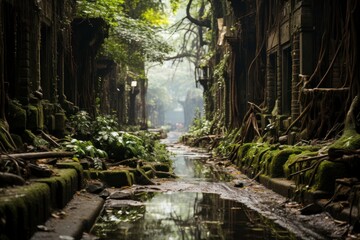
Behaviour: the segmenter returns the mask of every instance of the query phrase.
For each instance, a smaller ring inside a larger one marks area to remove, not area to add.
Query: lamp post
[[[137,86],[137,81],[136,80],[132,80],[131,83],[132,93],[134,93],[134,90]]]
[[[205,88],[206,86],[207,88],[207,83],[210,79],[210,68],[206,65],[200,65],[202,66],[197,66],[195,69],[196,87],[198,82]]]
[[[130,83],[131,90],[130,94],[129,117],[129,124],[132,125],[136,125],[136,116],[137,118],[136,109],[136,96],[139,92],[139,91],[138,87],[137,89],[138,83],[136,80],[132,80]]]

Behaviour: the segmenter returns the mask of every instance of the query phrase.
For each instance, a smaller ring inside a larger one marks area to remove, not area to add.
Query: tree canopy
[[[167,53],[169,53],[171,49],[170,45],[164,40],[160,34],[164,27],[168,22],[168,15],[163,2],[158,0],[148,0],[146,1],[136,0],[77,0],[77,16],[85,18],[91,18],[100,17],[104,19],[110,27],[109,32],[109,36],[106,40],[102,50],[101,54],[112,57],[115,61],[124,63],[132,69],[143,71],[143,63],[146,61],[162,61]],[[171,0],[171,6],[173,10],[177,9],[180,0]]]

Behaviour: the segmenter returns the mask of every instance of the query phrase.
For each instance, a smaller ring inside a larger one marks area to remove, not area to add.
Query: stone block
[[[34,179],[34,181],[48,184],[51,189],[51,199],[52,207],[55,209],[64,207],[76,192],[78,189],[78,178],[77,173],[75,169],[56,169],[55,172],[56,175],[49,178]]]
[[[77,190],[79,190],[83,188],[84,186],[84,172],[83,168],[81,164],[77,162],[60,162],[56,164],[56,167],[60,169],[72,169],[76,170],[78,178]]]
[[[27,125],[27,129],[34,130],[38,130],[43,128],[43,118],[42,107],[38,105],[30,105],[30,103],[27,107],[27,120],[28,118]]]
[[[23,132],[26,128],[27,123],[27,119],[26,110],[22,108],[23,107],[19,104],[13,101],[10,101],[9,103],[9,107],[7,119],[9,124],[10,128],[11,131],[17,133]]]
[[[61,112],[59,112],[55,114],[55,131],[56,135],[61,136],[63,136],[65,132],[65,124],[66,118],[65,113]]]
[[[36,230],[37,225],[42,224],[50,215],[50,201],[49,194],[50,190],[47,184],[39,183],[34,183],[29,185],[5,189],[3,194],[0,197],[0,215],[2,219],[2,223],[0,226],[0,239],[29,239]]]
[[[153,166],[156,171],[169,172],[170,172],[170,166],[167,164],[161,163],[157,163],[153,165]]]
[[[90,174],[91,179],[98,179],[102,181],[109,187],[117,187],[130,186],[133,184],[133,180],[128,170],[111,170],[102,171],[96,170],[92,170],[91,169]]]

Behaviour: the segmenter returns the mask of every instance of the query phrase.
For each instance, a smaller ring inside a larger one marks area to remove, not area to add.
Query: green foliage
[[[227,68],[228,61],[230,56],[229,52],[226,52],[220,62],[215,66],[213,75],[215,76],[213,77],[219,81],[223,82],[225,79],[225,75]]]
[[[107,153],[104,151],[95,147],[94,146],[91,141],[85,141],[74,139],[69,138],[64,144],[65,144],[65,148],[68,150],[76,153],[74,157],[78,158],[82,158],[86,156],[94,157],[105,158],[107,157]]]
[[[164,10],[163,4],[159,1],[153,0],[144,1],[134,0],[99,0],[95,1],[77,0],[78,7],[77,10],[78,16],[85,18],[99,17],[104,19],[110,27],[109,32],[109,36],[102,48],[101,54],[107,56],[112,57],[115,61],[125,63],[133,69],[142,69],[144,61],[161,61],[164,57],[171,49],[168,43],[160,38],[158,27],[167,24],[167,15]]]
[[[180,0],[170,0],[170,6],[173,12],[176,12],[179,8],[181,4],[182,1]]]
[[[82,140],[74,139],[69,138],[67,142],[65,142],[66,149],[77,153],[76,157],[80,158],[86,156],[103,158],[108,157],[116,161],[136,157],[147,161],[162,162],[169,162],[169,152],[166,150],[165,145],[161,144],[154,133],[141,131],[132,133],[121,131],[116,119],[116,116],[112,115],[99,115],[92,121],[86,112],[79,112],[79,113],[71,117],[72,128],[75,129],[72,136],[77,136],[82,137]],[[88,141],[81,141],[85,139]]]
[[[237,138],[239,135],[241,131],[241,129],[234,128],[224,136],[220,142],[216,147],[213,152],[217,155],[224,156],[229,156],[232,152],[234,148],[237,144]]]
[[[201,117],[200,114],[199,109],[198,112],[195,114],[196,116],[193,121],[193,124],[190,126],[189,131],[190,134],[195,137],[199,137],[207,135],[211,134],[210,133],[211,122],[205,119],[205,117]]]
[[[143,145],[145,149],[145,154],[143,157],[149,161],[154,162],[170,163],[170,152],[166,149],[166,145],[162,144],[158,139],[158,137],[156,134],[145,131],[140,131],[135,134],[139,135],[137,136],[143,140]]]
[[[73,130],[72,134],[70,134],[76,138],[83,139],[84,139],[88,138],[91,134],[91,126],[92,124],[91,119],[89,115],[86,111],[79,111],[74,115],[70,116],[70,126]]]
[[[82,0],[77,0],[77,13],[80,17],[87,18],[99,17],[104,19],[107,23],[113,26],[117,24],[116,18],[123,10],[123,6],[124,0],[98,0],[94,1]]]
[[[140,158],[145,155],[145,151],[142,140],[136,136],[132,134],[124,132],[116,131],[100,131],[98,135],[95,140],[96,141],[96,145],[105,150],[109,155],[109,157],[117,161],[120,160],[136,157]]]
[[[115,131],[119,129],[119,125],[117,121],[117,119],[115,115],[100,115],[98,116],[97,116],[95,121],[93,123],[93,127],[92,125],[93,130],[93,134],[96,134],[97,132],[106,131]]]
[[[166,54],[170,52],[172,49],[168,43],[160,36],[160,30],[154,27],[147,21],[130,18],[126,16],[118,16],[117,26],[111,29],[109,38],[105,42],[102,52],[102,54],[109,56],[120,62],[124,62],[131,66],[132,65],[137,66],[145,60],[150,61],[162,61]]]

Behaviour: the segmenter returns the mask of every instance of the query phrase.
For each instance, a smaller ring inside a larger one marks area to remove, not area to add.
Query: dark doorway
[[[7,86],[8,90],[8,94],[10,98],[14,99],[15,97],[17,82],[17,77],[15,73],[16,65],[16,43],[17,45],[16,36],[16,17],[15,12],[13,6],[7,3],[3,3],[3,6],[1,14],[3,17],[4,45],[4,81]]]
[[[43,94],[43,98],[49,100],[51,100],[51,78],[50,65],[52,61],[51,60],[51,51],[52,53],[50,46],[51,46],[50,35],[50,27],[44,24],[42,24],[41,29],[41,35],[40,56],[40,76],[41,86]]]
[[[291,111],[291,90],[292,70],[292,66],[291,49],[289,45],[288,47],[284,48],[282,52],[282,100],[281,98],[282,105],[281,103],[282,109],[282,114],[286,115],[290,115]]]
[[[277,97],[277,56],[278,56],[276,52],[274,52],[269,55],[269,57],[267,77],[268,90],[267,103],[270,113],[271,112],[275,105],[275,101]]]

